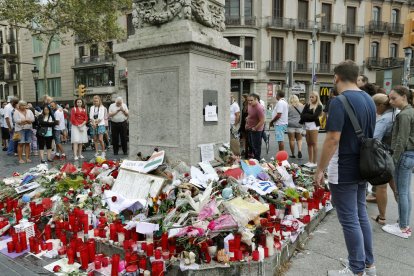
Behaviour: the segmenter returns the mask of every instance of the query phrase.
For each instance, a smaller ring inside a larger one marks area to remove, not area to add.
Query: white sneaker
[[[82,155],[79,156],[80,159],[84,159],[85,157]]]
[[[355,274],[347,267],[343,268],[345,269],[339,270],[332,270],[328,271],[327,275],[330,276],[352,276],[357,275],[359,274]],[[365,272],[363,272],[362,276],[366,276]]]
[[[74,156],[74,160],[77,161],[79,158],[76,156]]]
[[[374,266],[367,268],[366,266],[365,270],[365,274],[368,276],[376,276],[376,267]],[[349,261],[348,259],[340,258],[339,260],[342,266],[349,268]]]
[[[395,235],[402,238],[407,239],[408,239],[409,235],[405,232],[404,232],[400,229],[399,225],[391,224],[393,225],[388,224],[384,226],[383,225],[382,230],[390,234]]]
[[[317,166],[317,164],[315,163],[310,163],[309,167],[312,168],[316,168]]]
[[[96,152],[94,156],[96,157],[100,156],[99,152]]]
[[[309,167],[312,163],[308,162],[303,165],[304,166]]]
[[[106,155],[106,152],[104,150],[101,155],[104,159]]]

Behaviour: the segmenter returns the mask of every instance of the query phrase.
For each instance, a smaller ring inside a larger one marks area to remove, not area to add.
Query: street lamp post
[[[35,85],[35,95],[36,107],[38,107],[38,87],[37,87],[38,85],[39,71],[36,66],[35,66],[32,71],[32,74]]]

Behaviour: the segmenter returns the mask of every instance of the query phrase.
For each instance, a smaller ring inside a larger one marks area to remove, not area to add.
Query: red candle
[[[164,251],[168,250],[168,232],[164,232],[163,234],[162,232],[161,242],[162,250]]]
[[[14,243],[16,253],[21,253],[22,252],[22,248],[20,244],[21,243],[16,243],[15,245]]]
[[[14,233],[10,236],[12,236],[12,240],[15,245],[18,243],[19,243],[18,234],[16,233]]]
[[[8,243],[7,241],[7,252],[10,253],[14,252],[15,248],[14,242],[13,241],[9,241]]]
[[[34,239],[33,246],[33,250],[34,248],[33,253],[35,254],[39,254],[40,252],[40,245],[38,240],[36,239]]]
[[[94,260],[96,253],[95,240],[93,239],[89,239],[87,243],[88,252],[89,256],[89,261],[93,262],[92,261]]]
[[[101,260],[99,259],[95,259],[94,264],[96,270],[101,269]]]
[[[84,214],[82,217],[82,221],[84,234],[87,234],[89,230],[89,219],[88,214]]]
[[[47,245],[44,241],[42,244],[41,242],[41,250],[43,251],[47,250]]]
[[[94,237],[99,237],[99,229],[95,228],[94,231]]]
[[[126,267],[126,273],[130,275],[136,275],[136,274],[138,270],[138,266],[136,265],[130,265]]]
[[[111,271],[111,276],[118,276],[119,269],[120,255],[118,254],[114,254],[112,255],[111,266],[112,264]]]
[[[48,242],[46,244],[48,252],[49,251],[53,249],[53,243],[52,242]]]
[[[113,223],[109,225],[110,235],[110,240],[117,241],[118,241],[117,231],[117,227],[116,224]]]
[[[26,232],[20,232],[19,235],[20,244],[23,251],[27,249],[28,248],[27,243]]]
[[[152,275],[160,276],[164,276],[164,262],[162,261],[155,261],[153,262],[152,263]]]
[[[75,253],[76,253],[74,248],[70,247],[67,250],[68,264],[74,264],[75,257]]]
[[[268,247],[264,247],[264,257],[267,258],[269,257],[269,252]]]
[[[61,232],[60,237],[60,239],[63,245],[66,245],[67,244],[67,240],[66,233],[65,232]]]
[[[274,204],[269,204],[269,212],[270,216],[274,216],[276,215],[275,206]]]
[[[32,201],[32,202],[29,203],[29,205],[31,213],[31,217],[32,217],[36,216],[36,203]]]
[[[236,250],[235,254],[235,258],[238,262],[239,261],[243,260],[243,254],[241,250]]]
[[[151,242],[150,244],[147,244],[146,247],[146,252],[148,257],[150,257],[154,255],[154,246]]]
[[[147,261],[145,257],[139,259],[138,263],[140,274],[143,274],[144,272],[147,268]]]
[[[125,258],[126,266],[128,266],[131,262],[131,257],[132,255],[130,251],[126,251],[125,253],[125,257],[124,260]]]
[[[62,247],[58,249],[58,252],[59,256],[62,256],[66,254],[66,246],[62,246]]]
[[[234,234],[234,248],[235,250],[239,250],[240,249],[241,241],[241,236],[242,238],[241,234],[237,233],[238,234]]]
[[[29,240],[29,248],[30,252],[34,253],[35,237],[30,237]]]
[[[103,259],[102,257],[102,267],[107,267],[109,263],[108,257],[104,257]]]
[[[229,248],[229,252],[235,252],[235,244],[234,240],[228,240]]]
[[[70,230],[75,231],[76,227],[76,218],[75,214],[71,213],[73,214],[69,214],[69,220]]]
[[[22,209],[20,208],[16,208],[15,211],[15,215],[16,223],[18,224],[19,222],[23,217],[22,213]]]
[[[155,249],[155,259],[158,259],[156,260],[161,259],[162,254],[161,250],[157,249],[156,251]]]
[[[141,245],[141,249],[146,252],[147,248],[147,243],[146,242],[142,242]]]
[[[88,247],[84,245],[82,245],[79,251],[80,251],[81,269],[86,270],[87,270],[89,261],[89,256]]]
[[[51,226],[48,224],[47,224],[44,229],[44,239],[47,240],[51,239]]]

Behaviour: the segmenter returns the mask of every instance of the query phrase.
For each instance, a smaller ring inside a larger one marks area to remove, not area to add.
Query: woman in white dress
[[[71,123],[71,143],[73,144],[74,160],[83,159],[82,152],[82,144],[88,142],[87,131],[86,125],[88,121],[88,118],[83,99],[79,98],[74,101],[74,108],[72,108],[71,113],[70,119]]]

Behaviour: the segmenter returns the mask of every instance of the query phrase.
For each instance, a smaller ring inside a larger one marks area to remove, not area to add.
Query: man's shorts
[[[284,140],[284,135],[287,129],[287,125],[276,125],[275,128],[275,136],[276,142],[283,142]]]
[[[61,137],[62,131],[60,130],[53,130],[53,138],[55,142],[56,146],[57,145],[61,144]]]
[[[302,128],[296,128],[288,127],[287,130],[288,133],[298,133],[303,134],[301,133],[305,130]]]
[[[4,127],[2,127],[1,130],[2,139],[7,140],[10,138],[9,129]]]

